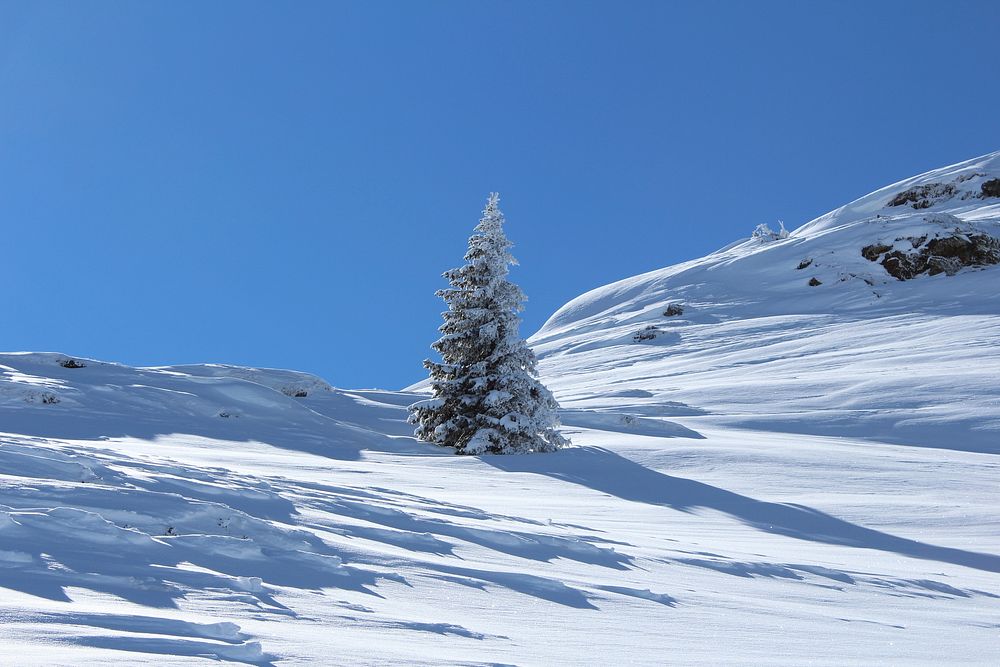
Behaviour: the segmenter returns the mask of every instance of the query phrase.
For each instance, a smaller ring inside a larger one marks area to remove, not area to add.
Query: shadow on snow
[[[597,447],[577,447],[542,456],[482,456],[483,461],[503,471],[539,474],[590,488],[625,500],[668,507],[685,512],[701,509],[718,511],[761,531],[819,543],[879,550],[919,559],[938,561],[991,572],[1000,572],[1000,556],[929,544],[862,527],[806,506],[762,501],[697,481],[668,475],[650,469],[608,450]]]

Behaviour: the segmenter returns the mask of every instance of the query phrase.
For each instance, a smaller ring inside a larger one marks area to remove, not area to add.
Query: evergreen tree
[[[415,434],[418,439],[455,448],[459,454],[498,454],[554,451],[568,442],[558,432],[557,403],[552,395],[536,378],[536,361],[533,353],[518,333],[520,311],[526,298],[520,288],[507,280],[508,265],[517,263],[510,253],[512,245],[503,232],[504,217],[498,207],[499,195],[491,193],[481,219],[469,241],[465,266],[443,273],[451,287],[437,292],[449,307],[443,314],[442,337],[431,347],[441,354],[441,363],[428,360],[423,363],[430,375],[433,397],[410,406],[410,422],[416,424]]]

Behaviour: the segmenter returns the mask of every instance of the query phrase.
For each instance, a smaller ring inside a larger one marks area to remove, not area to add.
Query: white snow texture
[[[428,397],[426,382],[407,391],[342,390],[305,373],[215,365],[139,368],[52,353],[0,354],[0,665],[207,664],[440,665],[719,664],[1000,664],[1000,531],[996,517],[1000,439],[1000,265],[992,264],[990,238],[1000,238],[999,152],[890,185],[782,235],[760,233],[705,257],[594,289],[563,306],[530,340],[541,380],[559,400],[562,431],[574,444],[549,454],[463,456],[413,438],[406,406]]]

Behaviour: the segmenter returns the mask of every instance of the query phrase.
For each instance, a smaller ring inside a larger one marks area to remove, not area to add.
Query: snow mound
[[[148,437],[177,433],[236,440],[266,438],[291,448],[338,453],[345,457],[357,456],[359,444],[376,448],[393,446],[386,436],[366,428],[338,420],[326,406],[339,400],[329,383],[306,373],[215,365],[139,368],[53,353],[0,353],[0,430],[43,436],[81,438],[135,436]]]
[[[311,393],[333,391],[332,386],[323,379],[311,374],[296,371],[273,369],[261,369],[219,364],[201,364],[164,367],[160,370],[180,372],[192,376],[243,379],[273,389],[287,396],[298,398],[305,398]]]

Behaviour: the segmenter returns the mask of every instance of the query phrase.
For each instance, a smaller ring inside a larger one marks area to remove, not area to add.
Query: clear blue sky
[[[0,350],[53,350],[134,364],[218,362],[308,370],[340,386],[400,387],[420,379],[443,305],[433,294],[443,270],[458,265],[489,190],[499,190],[520,266],[512,274],[530,296],[522,331],[530,335],[562,303],[595,286],[707,253],[781,217],[790,228],[895,179],[1000,148],[997,42],[1000,2],[977,2],[156,2],[25,2],[0,2],[0,224],[2,228]]]

